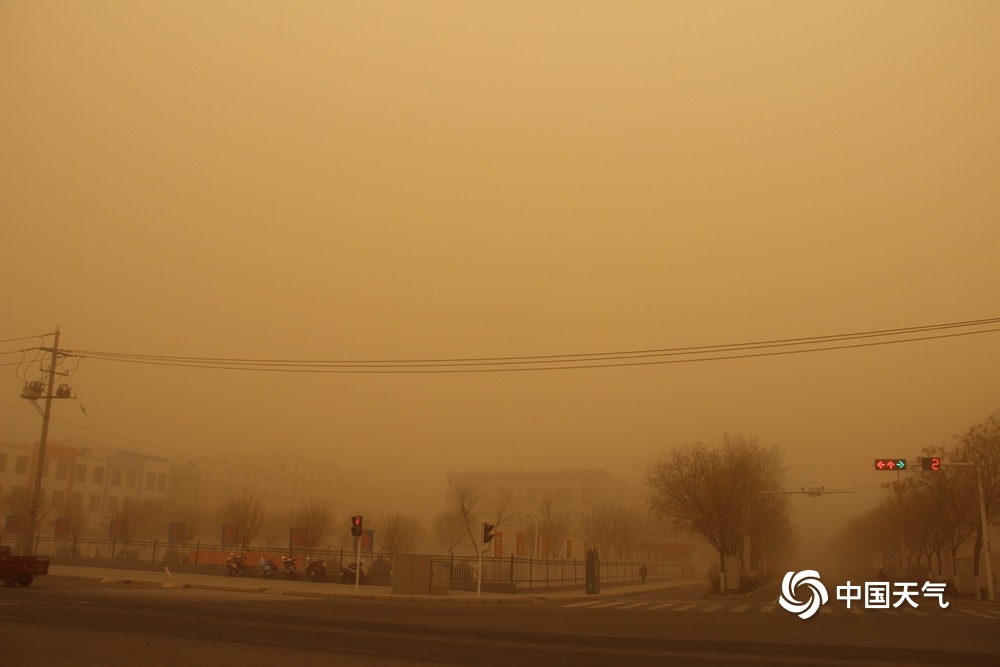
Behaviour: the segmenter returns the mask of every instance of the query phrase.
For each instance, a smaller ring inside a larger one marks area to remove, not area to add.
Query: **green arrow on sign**
[[[897,461],[897,469],[901,469],[899,470],[905,469],[906,465],[906,461],[901,459]]]

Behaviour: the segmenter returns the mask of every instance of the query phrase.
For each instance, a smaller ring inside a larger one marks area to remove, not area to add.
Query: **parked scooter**
[[[327,570],[324,560],[312,560],[310,559],[307,564],[306,572],[308,577],[311,581],[318,582],[322,581],[325,576]]]
[[[283,555],[282,560],[285,578],[292,580],[296,578],[297,574],[297,569],[294,557],[284,557]]]
[[[227,576],[245,576],[246,570],[246,553],[241,553],[238,557],[232,552],[226,561]]]
[[[358,566],[356,563],[352,562],[346,566],[342,566],[340,574],[340,580],[342,584],[353,584],[356,580],[356,576],[361,584],[365,583],[366,576],[362,565],[360,568],[360,575],[357,574]]]
[[[266,559],[262,556],[258,564],[261,570],[261,574],[262,578],[272,578],[277,576],[278,568],[273,557]]]

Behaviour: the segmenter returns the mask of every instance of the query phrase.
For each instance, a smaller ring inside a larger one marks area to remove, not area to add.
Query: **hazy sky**
[[[303,359],[401,359],[563,354],[718,344],[893,328],[1000,316],[1000,2],[299,2],[49,2],[8,0],[0,5],[0,340],[61,329],[69,349],[212,357]],[[302,375],[167,368],[84,359],[69,378],[98,429],[182,451],[297,449],[339,458],[359,451],[364,466],[424,488],[441,489],[445,469],[603,467],[623,476],[671,444],[741,432],[786,447],[792,486],[855,487],[885,480],[870,469],[873,456],[912,455],[978,422],[1000,407],[1000,333],[929,342],[738,361],[570,371],[441,375]],[[0,367],[0,440],[37,440],[40,420],[18,396],[21,384],[10,365]],[[53,440],[93,440],[78,407],[59,403]],[[36,344],[21,340],[0,345],[0,352]]]

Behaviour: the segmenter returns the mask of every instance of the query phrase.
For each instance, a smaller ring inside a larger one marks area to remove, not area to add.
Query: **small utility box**
[[[391,590],[393,594],[414,594],[418,595],[439,594],[447,594],[450,589],[451,563],[447,560],[435,559],[428,555],[395,554],[393,561],[392,583]]]

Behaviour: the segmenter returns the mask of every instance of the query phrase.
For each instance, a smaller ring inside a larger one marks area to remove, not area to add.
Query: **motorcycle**
[[[238,576],[242,577],[245,576],[246,568],[246,554],[242,552],[240,556],[231,553],[226,562],[226,566],[227,576]]]
[[[282,557],[282,562],[284,570],[284,575],[286,579],[292,580],[296,578],[297,574],[297,569],[294,557]]]
[[[357,577],[358,582],[362,584],[365,583],[366,576],[362,565],[360,568],[360,574],[358,574],[358,567],[356,563],[352,562],[346,566],[342,566],[340,574],[340,580],[342,584],[353,584]]]
[[[261,570],[261,576],[266,579],[269,578],[276,577],[278,569],[273,557],[265,560],[262,556],[258,564]]]
[[[327,571],[324,560],[311,560],[311,558],[307,564],[306,572],[309,579],[316,582],[322,581]]]

